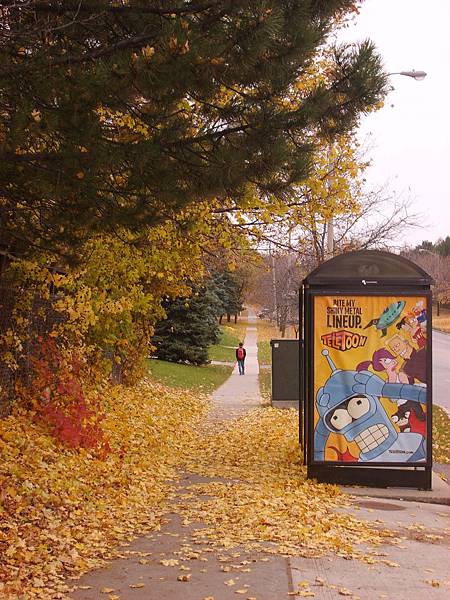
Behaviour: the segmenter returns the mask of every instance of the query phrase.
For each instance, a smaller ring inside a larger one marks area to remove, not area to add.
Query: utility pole
[[[275,317],[277,325],[278,325],[278,307],[277,298],[276,279],[275,262],[275,258],[274,254],[270,248],[271,261],[272,271],[272,281],[273,301]]]
[[[327,231],[326,258],[328,259],[333,257],[334,253],[334,227],[333,218],[331,215],[328,220],[326,225]],[[329,170],[327,177],[327,187],[328,197],[331,193],[331,179],[332,163],[331,161],[332,147],[330,142],[327,149],[327,167]]]
[[[332,258],[334,253],[334,226],[333,219],[334,218],[330,217],[327,222],[327,256],[328,258]]]

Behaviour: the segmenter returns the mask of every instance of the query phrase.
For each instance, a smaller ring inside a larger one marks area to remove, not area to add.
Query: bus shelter
[[[411,487],[431,490],[432,450],[432,370],[431,277],[420,267],[404,257],[386,252],[366,250],[342,254],[322,264],[304,279],[301,297],[304,332],[303,389],[305,415],[300,420],[308,477],[324,482],[382,487]]]

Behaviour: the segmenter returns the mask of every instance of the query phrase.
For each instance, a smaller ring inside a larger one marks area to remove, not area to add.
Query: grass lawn
[[[432,320],[433,328],[445,332],[450,333],[450,310],[446,308],[441,308],[439,317],[436,313],[436,306],[433,306],[433,311]]]
[[[271,364],[272,360],[271,361],[272,352],[270,344],[270,339],[282,339],[281,334],[275,324],[265,320],[257,320],[258,344],[258,359],[260,364]],[[288,327],[284,339],[295,339],[295,333],[293,327]]]
[[[271,403],[272,383],[272,375],[270,367],[269,369],[260,369],[259,376],[259,382],[260,392],[263,399],[264,403]]]
[[[271,354],[270,339],[277,339],[280,335],[275,325],[269,321],[257,319],[257,330],[258,340],[257,344],[258,348],[258,360],[260,365],[267,364],[271,364]],[[261,383],[261,393],[263,393],[263,387]]]
[[[234,326],[228,323],[220,326],[221,332],[220,338],[217,344],[213,345],[208,348],[208,355],[210,360],[224,361],[235,362],[235,349],[240,341],[242,341],[239,333]]]
[[[239,341],[244,341],[246,330],[248,326],[247,317],[245,316],[240,316],[237,323],[234,323],[234,317],[231,322],[222,322],[222,328],[229,333],[231,339],[236,340],[236,346]]]
[[[257,346],[258,344],[258,360],[261,365],[267,364],[271,364],[271,356],[272,350],[269,341],[258,341]]]
[[[209,394],[221,385],[231,375],[232,367],[220,365],[211,365],[199,366],[180,364],[154,359],[150,359],[148,362],[149,371],[154,379],[159,382],[170,387],[201,391],[204,393]]]
[[[443,463],[450,464],[450,419],[446,412],[441,408],[435,405],[433,407],[433,461],[437,463]]]

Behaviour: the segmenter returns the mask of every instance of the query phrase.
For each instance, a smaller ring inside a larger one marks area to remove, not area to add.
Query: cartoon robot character
[[[348,442],[356,442],[360,449],[359,462],[375,461],[380,462],[416,462],[426,459],[426,448],[424,436],[411,432],[398,432],[386,412],[381,402],[380,397],[398,400],[408,400],[419,403],[426,403],[426,388],[418,385],[386,382],[377,375],[369,371],[338,370],[335,366],[327,349],[321,351],[329,363],[332,373],[325,385],[317,391],[317,406],[320,417],[314,432],[314,460],[324,461],[327,442],[331,433],[338,433],[343,435]]]
[[[384,309],[383,313],[377,318],[371,320],[363,329],[366,329],[374,324],[375,328],[382,331],[381,337],[386,336],[387,332],[387,328],[399,319],[402,311],[405,306],[406,302],[404,301],[398,301],[392,303]]]

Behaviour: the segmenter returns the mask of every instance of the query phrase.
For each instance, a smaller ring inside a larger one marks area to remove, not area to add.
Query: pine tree
[[[243,297],[244,281],[242,275],[238,272],[223,271],[214,273],[212,278],[216,287],[216,294],[221,302],[220,321],[221,322],[224,315],[226,315],[229,322],[231,314],[237,316],[243,308]]]
[[[335,18],[355,7],[351,0],[267,0],[258,3],[253,0],[129,0],[122,2],[95,0],[5,0],[0,9],[0,242],[18,251],[38,246],[65,252],[98,231],[116,232],[120,226],[135,231],[165,220],[199,199],[234,197],[238,204],[250,184],[261,194],[284,194],[308,172],[311,148],[317,136],[329,136],[353,126],[359,114],[378,103],[384,94],[385,78],[372,44],[338,50],[326,81],[306,94],[300,106],[291,107],[285,100],[293,83],[301,78],[331,30]]]
[[[446,236],[446,238],[440,238],[434,243],[426,240],[421,242],[422,243],[414,248],[419,251],[424,250],[443,256],[443,257],[450,256],[450,236]]]
[[[156,348],[155,356],[160,359],[175,362],[182,362],[199,365],[204,364],[208,361],[208,346],[218,341],[219,329],[217,320],[221,309],[221,303],[216,293],[214,283],[210,281],[204,286],[194,288],[192,296],[188,298],[180,298],[166,303],[165,307],[167,318],[157,324],[152,342]]]

